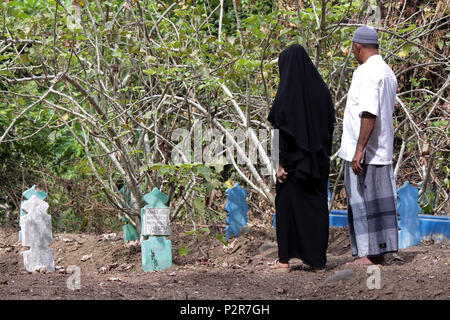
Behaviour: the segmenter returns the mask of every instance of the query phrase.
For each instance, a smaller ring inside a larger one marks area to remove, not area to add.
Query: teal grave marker
[[[123,224],[122,228],[123,232],[123,235],[124,243],[131,241],[134,241],[139,239],[139,235],[136,229],[124,215],[121,220]],[[119,190],[122,194],[123,195],[126,202],[126,204],[130,209],[132,205],[132,203],[131,194],[130,189],[124,186]],[[124,203],[121,207],[125,207]]]
[[[226,190],[227,201],[224,208],[227,213],[225,233],[226,233],[226,240],[228,240],[230,236],[239,236],[239,232],[241,228],[247,224],[247,217],[248,205],[246,201],[247,194],[247,190],[240,187],[238,183],[235,183],[234,186]]]
[[[418,190],[407,181],[397,192],[398,196],[398,203],[397,208],[398,216],[399,238],[398,240],[399,244],[399,249],[404,249],[408,247],[417,245],[420,243],[421,235],[419,216],[421,209],[418,203]]]
[[[121,220],[123,224],[122,231],[123,229],[123,233],[124,243],[131,241],[135,241],[139,239],[139,235],[135,228],[124,215]]]
[[[172,266],[172,250],[171,241],[165,237],[171,235],[170,220],[170,209],[166,205],[169,197],[156,188],[142,198],[147,205],[141,209],[141,224],[142,222],[141,234],[144,238],[148,237],[149,238],[141,241],[142,265],[143,272],[154,271],[162,271]]]
[[[29,189],[25,191],[24,191],[22,195],[24,199],[27,199],[25,201],[21,202],[20,214],[19,221],[19,225],[22,230],[22,225],[23,217],[28,213],[22,209],[22,207],[34,194],[38,199],[43,200],[45,200],[47,196],[46,192],[38,190],[37,190],[35,185],[34,185]],[[19,230],[19,242],[23,241],[22,240],[22,232],[23,231]]]

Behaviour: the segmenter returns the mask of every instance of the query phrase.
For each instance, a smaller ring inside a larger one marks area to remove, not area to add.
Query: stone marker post
[[[47,272],[53,272],[55,269],[54,262],[53,249],[48,247],[52,242],[52,236],[51,217],[47,213],[49,205],[35,195],[25,202],[20,208],[28,213],[22,217],[22,233],[22,245],[30,247],[30,250],[22,252],[25,269],[29,272],[40,272],[44,270]]]
[[[156,188],[154,188],[151,192],[145,195],[143,199],[147,205],[141,209],[141,224],[142,222],[141,234],[144,238],[141,242],[142,264],[142,268],[144,272],[153,271],[161,271],[172,266],[172,250],[171,241],[166,239],[165,236],[169,236],[171,233],[170,222],[170,209],[166,205],[169,197]]]
[[[412,186],[411,186],[409,182],[405,182],[403,186],[398,189],[398,200],[397,211],[399,215],[398,219],[399,235],[399,249],[403,249],[412,246],[418,245],[420,242],[421,234],[419,216],[421,209],[418,203],[418,190]]]
[[[225,229],[226,239],[228,240],[230,236],[239,236],[239,232],[242,227],[247,224],[247,217],[248,205],[246,201],[247,194],[247,190],[241,188],[237,182],[233,187],[226,190],[227,201],[224,208],[227,213],[226,221],[225,221],[227,225]]]
[[[47,196],[47,194],[43,191],[36,190],[35,186],[34,184],[31,188],[23,192],[23,196],[26,200],[21,203],[21,206],[34,195],[41,200],[45,200]],[[19,225],[21,228],[22,224],[22,220],[26,213],[24,210],[20,209]],[[22,240],[22,233],[20,229],[19,231],[19,242],[23,241]]]
[[[123,229],[123,235],[124,243],[131,241],[134,241],[139,239],[139,235],[135,228],[124,215],[121,220],[123,224],[122,231]],[[122,207],[128,206],[130,209],[132,205],[131,191],[130,193],[130,189],[124,186],[120,190],[120,191],[124,197],[126,204],[122,204]]]
[[[123,233],[124,243],[126,243],[130,241],[134,241],[139,239],[139,235],[135,228],[124,215],[123,215],[121,220],[123,224],[122,231],[123,229]]]

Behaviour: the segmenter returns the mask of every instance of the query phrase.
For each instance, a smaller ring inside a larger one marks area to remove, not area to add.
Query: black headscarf
[[[290,136],[292,141],[302,153],[303,161],[301,161],[299,170],[308,178],[319,178],[318,157],[323,154],[330,155],[331,151],[331,143],[335,119],[334,108],[329,90],[302,45],[295,44],[282,51],[278,61],[280,76],[280,83],[268,119],[274,126]]]

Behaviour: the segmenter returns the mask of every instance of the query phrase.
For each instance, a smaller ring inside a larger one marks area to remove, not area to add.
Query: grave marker
[[[139,235],[136,230],[136,229],[129,221],[125,216],[124,217],[123,215],[121,220],[123,224],[122,231],[123,229],[123,234],[124,242],[134,241],[139,239]]]
[[[51,217],[47,213],[49,205],[35,195],[25,202],[20,208],[27,212],[27,214],[23,216],[22,221],[23,234],[22,245],[30,247],[30,250],[22,252],[25,267],[28,272],[34,272],[44,270],[48,272],[53,272],[55,269],[54,264],[53,251],[54,250],[48,247],[52,242],[52,236]]]
[[[122,231],[123,229],[123,235],[124,243],[131,241],[134,241],[139,239],[139,235],[136,229],[125,216],[122,216],[121,220],[123,224]],[[126,200],[126,205],[131,209],[132,203],[131,193],[128,188],[124,186],[119,190],[122,194],[123,195],[125,200]],[[125,207],[124,203],[121,207]]]
[[[154,188],[151,192],[145,195],[143,199],[147,205],[141,209],[141,220],[142,226],[141,231],[141,235],[149,238],[141,241],[142,267],[144,272],[153,271],[161,271],[172,266],[172,250],[171,241],[164,237],[171,234],[169,217],[170,215],[170,210],[166,205],[169,197],[156,188]]]
[[[224,208],[227,213],[227,216],[225,221],[227,225],[225,229],[226,236],[226,240],[228,240],[230,236],[239,236],[239,232],[242,227],[247,224],[247,216],[248,206],[246,200],[247,195],[247,191],[241,187],[235,182],[234,186],[226,190],[227,201]]]
[[[422,210],[418,204],[418,190],[412,186],[411,186],[409,182],[405,182],[403,186],[398,189],[398,201],[397,210],[398,214],[399,240],[399,249],[403,249],[412,246],[418,245],[420,242],[421,234],[419,218],[419,214]]]
[[[37,190],[35,185],[34,184],[31,188],[23,192],[22,196],[26,199],[25,201],[21,202],[21,206],[34,195],[40,199],[40,200],[44,200],[47,196],[47,194],[43,191]],[[21,209],[20,210],[19,224],[20,228],[22,225],[22,221],[24,215],[25,217],[26,213],[26,212]],[[23,241],[22,240],[22,233],[20,229],[19,231],[19,242]]]

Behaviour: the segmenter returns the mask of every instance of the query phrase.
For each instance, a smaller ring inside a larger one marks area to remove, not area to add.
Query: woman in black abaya
[[[289,259],[298,258],[315,270],[324,267],[326,263],[326,252],[328,244],[329,221],[327,201],[327,184],[329,172],[329,158],[331,153],[332,139],[335,119],[334,108],[329,90],[303,47],[299,45],[293,45],[281,52],[278,63],[280,75],[280,83],[268,119],[279,132],[279,164],[277,172],[276,193],[275,201],[276,209],[276,229],[279,255],[279,259],[273,268],[283,271],[289,271]]]

